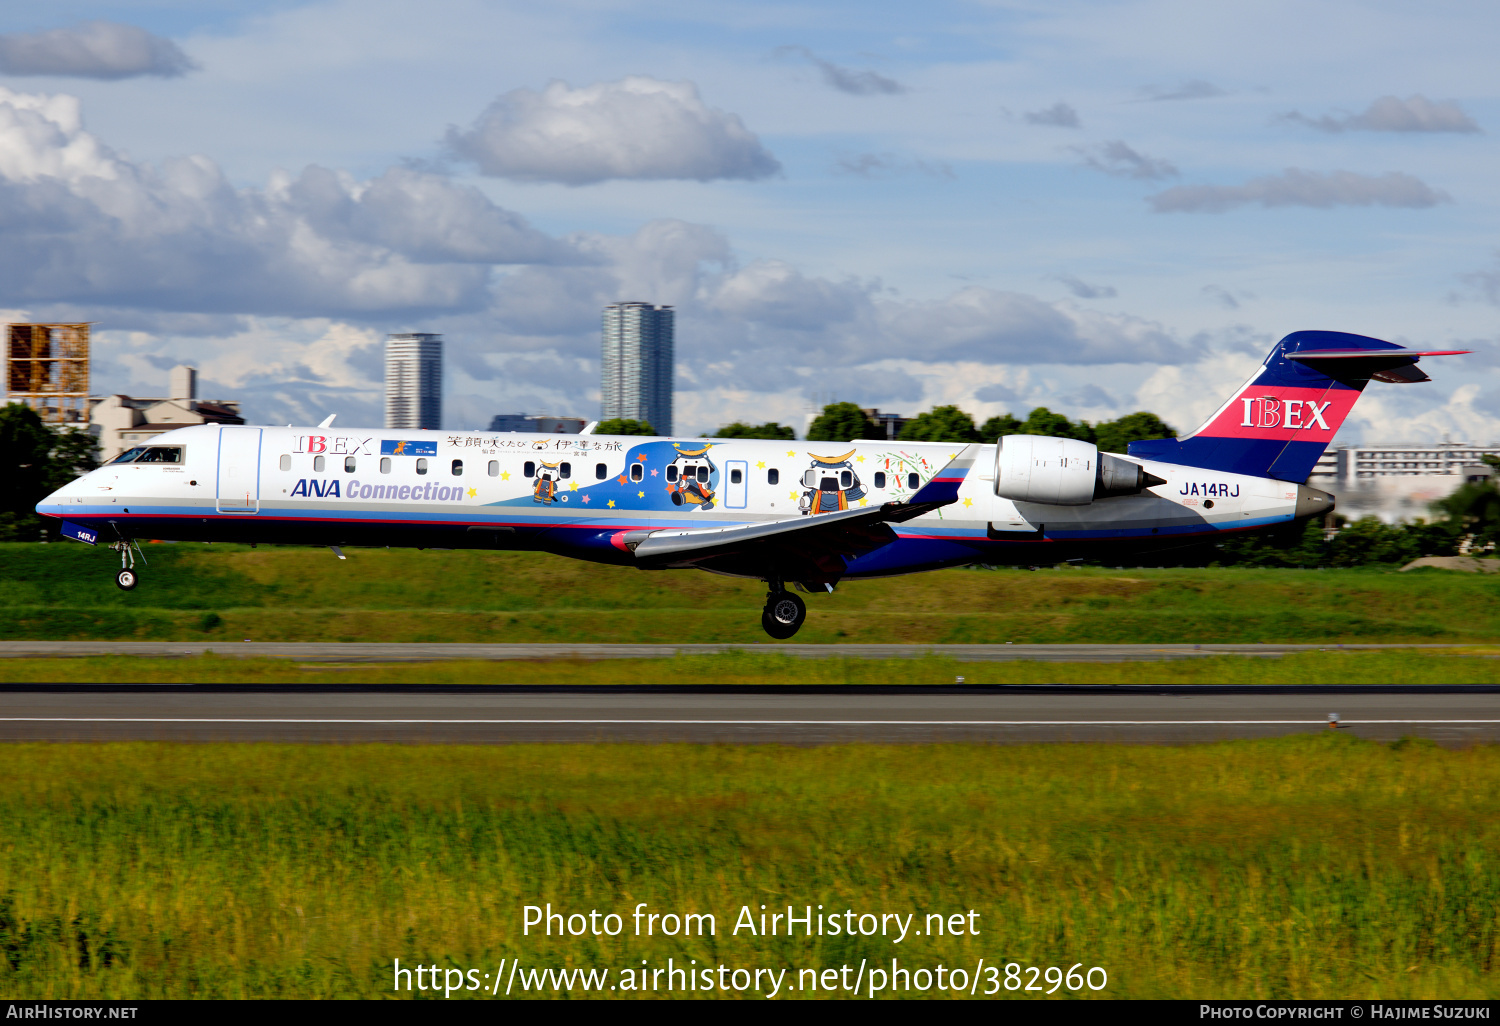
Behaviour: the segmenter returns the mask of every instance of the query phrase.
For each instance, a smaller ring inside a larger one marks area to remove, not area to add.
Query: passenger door
[[[217,474],[217,510],[222,513],[257,513],[259,502],[259,477],[262,428],[225,426],[220,428]]]
[[[748,486],[748,463],[744,461],[725,461],[724,504],[726,508],[745,508],[747,504]]]

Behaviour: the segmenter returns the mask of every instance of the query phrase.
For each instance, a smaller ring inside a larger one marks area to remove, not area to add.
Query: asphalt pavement
[[[1500,741],[1500,693],[1291,693],[1286,688],[1262,693],[1134,689],[1128,693],[1101,689],[985,689],[967,693],[953,688],[681,690],[535,689],[294,689],[162,686],[80,688],[12,685],[0,694],[0,740],[259,740],[339,742],[470,743],[626,741],[820,744],[849,741],[913,743],[948,741],[1011,743],[1086,741],[1181,743],[1329,731],[1330,714],[1338,714],[1339,731],[1384,742],[1411,734],[1451,746]]]

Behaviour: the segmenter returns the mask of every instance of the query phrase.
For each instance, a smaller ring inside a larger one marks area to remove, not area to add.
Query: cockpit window
[[[182,448],[175,446],[138,446],[127,450],[110,462],[113,463],[163,463],[178,464],[182,462]]]

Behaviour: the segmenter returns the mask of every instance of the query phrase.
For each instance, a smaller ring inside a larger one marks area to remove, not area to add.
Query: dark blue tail
[[[1422,355],[1450,355],[1465,351],[1417,351],[1365,336],[1331,331],[1298,331],[1283,338],[1267,357],[1261,369],[1198,429],[1185,437],[1129,443],[1129,453],[1146,459],[1304,483],[1371,378],[1391,382],[1416,382],[1430,379],[1414,367]]]

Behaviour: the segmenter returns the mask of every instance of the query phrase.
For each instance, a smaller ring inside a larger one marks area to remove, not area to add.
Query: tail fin
[[[1415,366],[1421,356],[1455,355],[1469,351],[1418,351],[1360,335],[1326,331],[1299,331],[1284,337],[1270,353],[1261,369],[1199,428],[1185,437],[1129,443],[1129,454],[1171,463],[1303,483],[1355,404],[1365,385],[1372,379],[1403,384],[1431,380]]]

